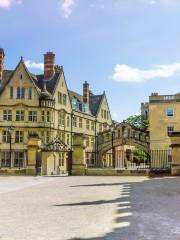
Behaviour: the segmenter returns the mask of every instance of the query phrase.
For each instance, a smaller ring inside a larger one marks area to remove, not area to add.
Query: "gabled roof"
[[[24,63],[23,59],[21,57],[21,59],[15,69],[16,70],[4,70],[3,73],[3,77],[1,82],[2,82],[0,86],[0,94],[1,94],[6,86],[12,78],[20,65],[22,64],[24,68],[30,79],[35,86],[38,93],[39,93],[39,90],[34,81],[34,78],[33,78],[31,73],[28,70],[25,64]]]
[[[94,95],[90,96],[89,102],[90,100],[89,104],[90,110],[93,115],[96,116],[102,100],[103,96],[103,94],[101,95]]]
[[[20,64],[24,64],[23,65],[25,69],[25,70],[29,76],[34,85],[38,92],[39,93],[43,92],[44,90],[44,83],[46,84],[46,88],[48,94],[49,92],[49,96],[52,97],[54,91],[57,85],[57,84],[59,77],[63,70],[59,71],[59,72],[54,74],[52,78],[48,80],[44,80],[44,76],[43,74],[39,75],[36,75],[29,72],[26,66],[23,61],[23,59],[21,59],[17,66],[15,70],[4,70],[3,73],[2,83],[0,87],[0,92],[1,94],[5,87],[11,79],[16,71]]]

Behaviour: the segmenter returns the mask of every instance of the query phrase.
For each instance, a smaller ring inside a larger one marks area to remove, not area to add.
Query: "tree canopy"
[[[132,126],[132,127],[141,129],[146,130],[147,130],[147,129],[149,125],[149,121],[142,115],[134,115],[129,117],[124,121],[127,123]]]

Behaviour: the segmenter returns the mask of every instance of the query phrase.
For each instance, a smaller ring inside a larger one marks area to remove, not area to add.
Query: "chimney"
[[[53,76],[55,72],[55,54],[52,52],[46,52],[48,53],[44,54],[44,79],[50,79],[52,76],[53,78]]]
[[[83,85],[83,103],[88,104],[89,104],[89,98],[90,94],[89,85],[86,80],[85,83]]]
[[[54,70],[55,68],[55,73],[60,73],[62,71],[63,67],[58,65],[55,65]]]
[[[0,50],[0,83],[1,83],[3,75],[4,65],[4,60],[5,54],[3,49],[1,47]]]

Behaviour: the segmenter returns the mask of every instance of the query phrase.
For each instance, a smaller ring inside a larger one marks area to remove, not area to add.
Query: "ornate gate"
[[[45,161],[46,159],[47,175],[49,171],[51,175],[59,175],[62,173],[67,173],[70,175],[71,175],[72,167],[72,152],[70,148],[62,141],[58,138],[56,138],[51,142],[43,147],[42,150],[42,154],[46,156],[42,158],[46,158]]]

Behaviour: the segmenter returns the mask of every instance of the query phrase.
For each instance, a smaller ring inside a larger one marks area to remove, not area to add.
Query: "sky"
[[[174,94],[180,91],[180,0],[0,0],[0,47],[4,48],[5,54],[5,69],[14,69],[18,63],[22,55],[29,70],[34,73],[41,73],[43,69],[43,54],[48,51],[53,51],[56,55],[56,63],[64,67],[66,79],[69,89],[82,93],[82,85],[84,81],[88,81],[91,89],[94,94],[101,94],[104,90],[107,96],[113,119],[121,121],[132,115],[140,113],[140,104],[147,101],[152,92],[157,92],[160,94]]]

